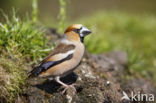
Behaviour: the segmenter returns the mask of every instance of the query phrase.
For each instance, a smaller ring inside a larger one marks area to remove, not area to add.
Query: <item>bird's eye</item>
[[[80,31],[80,29],[73,28],[75,29],[72,30],[76,33],[79,33]]]

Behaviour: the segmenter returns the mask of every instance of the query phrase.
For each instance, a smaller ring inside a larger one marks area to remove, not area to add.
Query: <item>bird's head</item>
[[[83,42],[85,36],[91,33],[91,31],[82,25],[80,24],[74,24],[70,26],[65,30],[65,34],[68,40],[75,41],[79,41]]]

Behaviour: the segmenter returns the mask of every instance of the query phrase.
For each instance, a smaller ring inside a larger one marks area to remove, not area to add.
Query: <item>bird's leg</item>
[[[64,88],[64,90],[62,92],[63,95],[68,88],[73,88],[76,93],[76,90],[74,86],[75,84],[68,85],[64,83],[61,81],[60,82],[60,77],[57,77],[55,78],[56,82],[57,82],[63,86]]]
[[[69,87],[73,88],[73,89],[76,93],[76,88],[73,86],[77,85],[73,83],[74,84],[69,85]]]
[[[66,87],[68,87],[68,85],[64,83],[61,81],[60,82],[60,77],[57,77],[55,78],[56,82],[57,82],[63,86]]]

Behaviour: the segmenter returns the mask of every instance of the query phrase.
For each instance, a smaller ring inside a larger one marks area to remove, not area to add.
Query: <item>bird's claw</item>
[[[63,89],[62,94],[64,94],[68,88],[72,88],[74,91],[75,93],[76,91],[76,90],[74,86],[75,85],[77,84],[70,84],[72,85],[68,85],[64,86],[64,91]]]

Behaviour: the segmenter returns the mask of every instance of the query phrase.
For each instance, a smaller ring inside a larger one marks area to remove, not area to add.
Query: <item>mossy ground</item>
[[[42,58],[51,49],[50,47],[48,48],[46,36],[44,32],[44,31],[43,27],[37,25],[31,19],[27,18],[21,19],[17,17],[15,11],[13,11],[12,17],[10,20],[8,17],[5,13],[2,12],[6,21],[4,23],[0,22],[0,99],[0,103],[2,99],[3,100],[7,102],[11,102],[14,101],[15,97],[16,97],[22,93],[23,89],[26,85],[27,72],[30,71],[31,67],[30,69],[31,64],[36,62]]]
[[[1,83],[0,88],[0,99],[1,97],[4,101],[3,102],[7,100],[7,102],[11,102],[12,101],[18,96],[20,96],[18,95],[24,91],[21,88],[26,85],[26,84],[25,80],[27,76],[25,72],[28,68],[29,69],[31,68],[24,62],[18,59],[9,59],[11,58],[1,56],[0,59],[1,63],[0,61],[0,85]],[[2,102],[1,99],[0,102]]]

